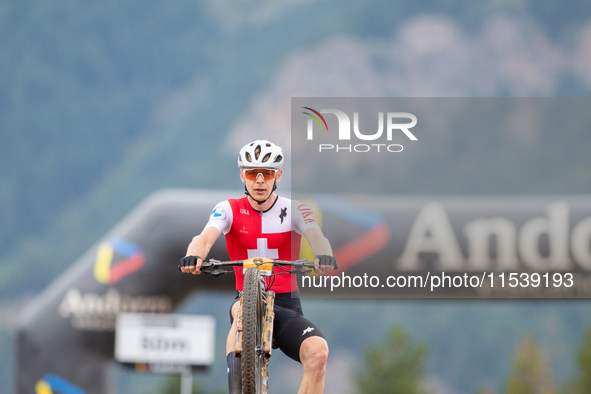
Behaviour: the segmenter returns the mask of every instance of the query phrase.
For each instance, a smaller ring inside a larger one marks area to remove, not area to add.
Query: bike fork
[[[271,356],[273,335],[274,311],[274,305],[275,293],[269,290],[266,294],[266,298],[267,304],[265,312],[265,317],[263,327],[263,347],[261,356],[263,360],[261,373],[262,375],[262,393],[267,394],[268,388],[268,362]]]
[[[268,372],[267,368],[268,366],[268,362],[264,362],[263,365],[261,373],[262,373],[262,394],[267,394],[268,390]]]

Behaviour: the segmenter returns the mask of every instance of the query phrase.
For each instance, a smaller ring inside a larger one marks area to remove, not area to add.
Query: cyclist
[[[244,146],[239,152],[238,161],[241,179],[245,186],[246,197],[227,200],[217,204],[211,213],[209,220],[201,234],[193,238],[188,247],[187,255],[179,261],[179,269],[184,273],[199,274],[202,262],[221,233],[225,235],[228,252],[231,260],[241,260],[254,257],[261,257],[284,260],[296,260],[299,256],[299,242],[303,234],[310,245],[315,256],[315,270],[320,273],[332,270],[336,265],[329,242],[322,233],[309,206],[274,194],[278,184],[281,179],[284,156],[281,148],[266,140],[257,140]],[[273,336],[276,344],[285,354],[303,365],[304,373],[298,393],[323,393],[328,346],[320,329],[303,315],[294,274],[274,275],[267,279],[276,295],[274,307],[275,315]],[[241,376],[241,360],[234,355],[236,331],[236,316],[239,306],[239,293],[243,288],[243,270],[235,270],[237,296],[230,309],[230,320],[232,324],[227,340],[226,349],[229,378],[230,394],[241,394],[241,381],[234,381],[234,376]]]

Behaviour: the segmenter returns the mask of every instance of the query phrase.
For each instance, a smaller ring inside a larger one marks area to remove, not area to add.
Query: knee
[[[305,370],[307,370],[315,374],[324,375],[326,370],[327,360],[329,351],[327,343],[322,337],[312,337],[305,340],[302,344],[300,355],[300,359]]]

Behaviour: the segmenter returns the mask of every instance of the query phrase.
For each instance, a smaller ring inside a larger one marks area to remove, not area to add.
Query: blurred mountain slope
[[[375,0],[362,4],[352,1],[249,2],[241,5],[228,1],[162,3],[157,1],[102,2],[24,3],[8,0],[0,8],[0,40],[4,43],[0,64],[0,212],[3,224],[0,228],[0,295],[17,291],[37,291],[150,192],[166,187],[235,188],[233,150],[257,132],[276,132],[276,127],[265,123],[264,111],[285,118],[278,106],[256,106],[267,90],[282,103],[293,95],[432,95],[553,95],[565,87],[564,78],[579,80],[579,92],[587,92],[591,74],[588,67],[590,31],[583,15],[591,15],[585,2],[575,2],[561,13],[572,22],[568,27],[547,18],[552,2],[487,2],[477,5],[465,1],[383,4]],[[25,275],[21,265],[33,261],[44,261],[37,276]],[[466,80],[466,71],[488,63],[486,56],[498,63]],[[251,133],[239,133],[244,124],[250,125]]]

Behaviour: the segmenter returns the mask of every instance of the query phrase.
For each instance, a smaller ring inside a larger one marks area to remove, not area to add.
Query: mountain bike
[[[242,361],[242,394],[267,394],[268,386],[268,365],[272,352],[274,311],[273,310],[275,293],[267,288],[265,279],[273,275],[297,273],[309,273],[314,271],[314,263],[304,259],[293,261],[276,260],[257,257],[252,259],[224,262],[211,259],[207,262],[203,262],[201,268],[202,272],[216,277],[233,271],[237,267],[242,267],[244,274],[244,281],[243,290],[240,295],[239,308],[237,316],[237,327],[235,353]],[[274,267],[278,268],[273,272]]]

